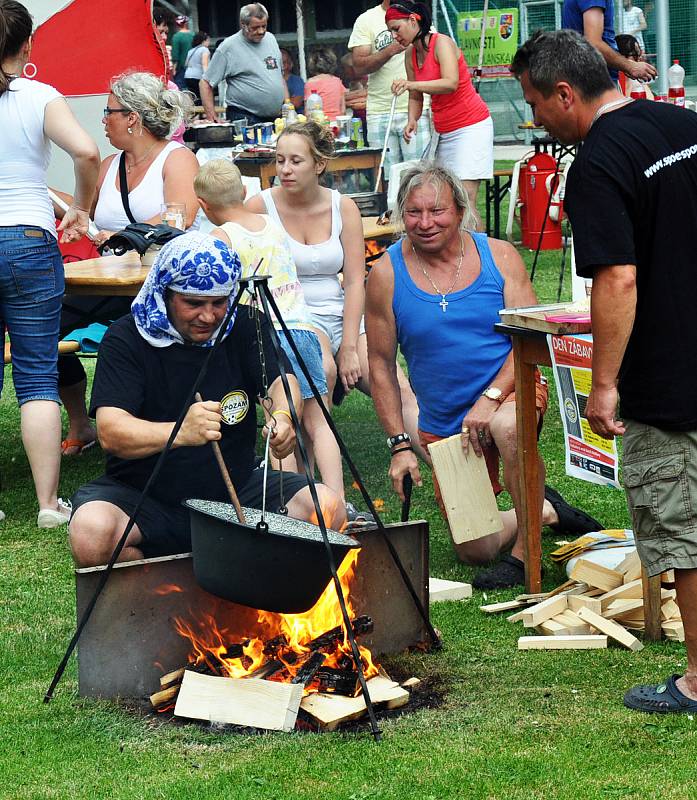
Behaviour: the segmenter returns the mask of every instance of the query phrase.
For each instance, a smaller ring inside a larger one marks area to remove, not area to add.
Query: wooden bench
[[[501,238],[500,221],[500,211],[501,203],[512,183],[513,168],[506,168],[504,169],[495,169],[493,175],[493,179],[487,179],[485,184],[486,190],[486,234],[495,238]],[[493,229],[492,226],[492,208],[493,210]]]
[[[58,351],[59,355],[63,355],[77,352],[80,348],[79,342],[69,341],[62,341],[58,343]],[[11,363],[11,351],[9,342],[5,342],[4,347],[4,364],[8,364]]]

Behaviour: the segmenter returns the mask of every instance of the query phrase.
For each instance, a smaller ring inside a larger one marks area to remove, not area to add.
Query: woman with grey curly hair
[[[190,228],[194,221],[199,207],[193,189],[193,181],[198,169],[196,158],[185,146],[167,139],[191,113],[192,101],[188,94],[167,88],[159,77],[146,72],[133,72],[113,79],[103,119],[106,137],[121,154],[107,157],[101,167],[94,210],[94,221],[101,230],[97,240],[98,245],[131,222],[122,202],[119,175],[119,161],[125,160],[126,186],[131,214],[137,222],[159,223],[162,203],[180,203],[186,206],[185,227]]]
[[[198,170],[198,163],[193,153],[181,143],[167,140],[190,113],[192,102],[188,94],[167,88],[159,77],[146,72],[135,72],[113,78],[103,118],[106,137],[119,152],[104,159],[99,172],[96,199],[91,208],[91,215],[100,231],[95,238],[95,244],[102,244],[115,232],[121,230],[133,221],[159,224],[162,204],[176,203],[185,205],[184,228],[193,226],[199,207],[192,183]],[[69,418],[69,428],[61,447],[64,456],[76,455],[95,441],[95,430],[87,414],[85,402],[86,376],[79,360],[73,356],[61,356],[58,361],[59,392]],[[93,298],[69,297],[65,298],[61,324],[63,335],[86,321],[107,322],[129,312],[129,298],[113,298],[107,303],[95,304]],[[126,189],[132,220],[123,205],[119,166],[124,160]]]

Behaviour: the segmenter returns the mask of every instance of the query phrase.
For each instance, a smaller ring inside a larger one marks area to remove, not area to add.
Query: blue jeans
[[[57,387],[57,357],[61,303],[64,292],[64,279],[63,264],[56,239],[41,227],[24,226],[0,227],[0,333],[7,327],[11,343],[13,378],[19,405],[32,400],[51,400],[60,403]],[[2,388],[2,373],[0,373],[0,392]]]

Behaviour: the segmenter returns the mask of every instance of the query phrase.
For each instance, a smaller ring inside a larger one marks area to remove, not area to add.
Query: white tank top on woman
[[[131,212],[137,222],[144,222],[153,217],[159,216],[164,199],[164,187],[163,172],[165,162],[170,153],[184,145],[171,141],[161,151],[150,166],[139,184],[129,192],[128,199]],[[117,154],[111,161],[100,190],[94,217],[95,224],[101,229],[118,232],[131,223],[123,206],[120,190],[115,187],[118,173],[120,154]]]
[[[299,242],[286,233],[296,267],[298,276],[305,295],[305,301],[311,313],[319,315],[329,315],[343,317],[344,296],[337,274],[343,269],[344,253],[340,237],[343,227],[340,207],[341,195],[337,190],[331,190],[332,221],[330,238],[319,244],[307,244]],[[271,189],[260,192],[268,214],[285,230],[284,226],[274,202]]]
[[[46,173],[51,155],[51,143],[44,131],[44,121],[45,109],[48,103],[63,96],[52,86],[23,78],[14,78],[10,84],[10,89],[0,97],[0,179],[0,226],[37,226],[56,236],[55,217],[46,184]]]

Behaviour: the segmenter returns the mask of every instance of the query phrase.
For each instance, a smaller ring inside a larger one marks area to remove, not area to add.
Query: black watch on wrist
[[[410,435],[406,432],[402,432],[387,438],[387,443],[389,448],[392,449],[398,445],[404,443],[411,443],[411,439]]]

